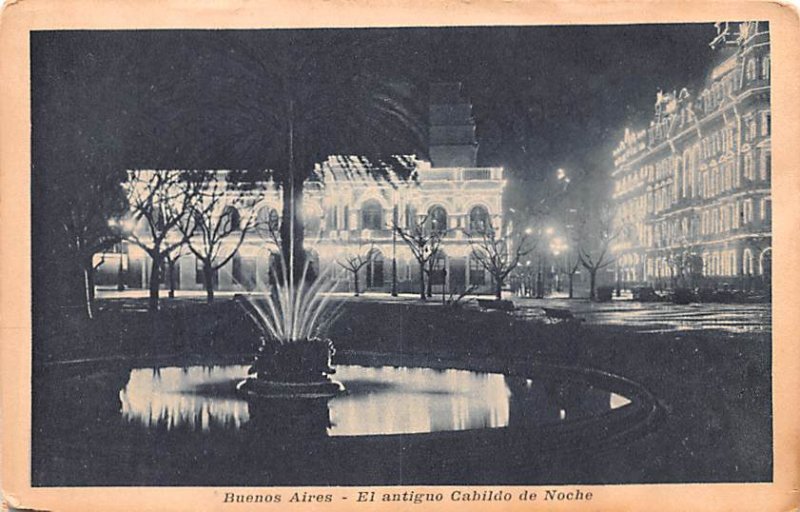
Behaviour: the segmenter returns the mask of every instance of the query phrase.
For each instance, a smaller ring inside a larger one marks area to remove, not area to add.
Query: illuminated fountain
[[[308,275],[309,263],[305,262],[299,282],[295,282],[292,270],[287,271],[282,258],[277,258],[281,263],[281,276],[272,268],[272,287],[240,303],[262,333],[260,346],[248,378],[240,382],[236,389],[247,394],[270,398],[321,398],[332,397],[344,391],[343,385],[329,377],[336,371],[330,363],[335,350],[332,340],[321,337],[321,331],[332,321],[337,305],[331,299],[330,293],[336,285],[336,281],[323,274],[311,280]]]

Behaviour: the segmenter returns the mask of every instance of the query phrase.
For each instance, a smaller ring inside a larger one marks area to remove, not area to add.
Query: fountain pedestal
[[[237,390],[252,395],[270,398],[323,398],[336,396],[344,391],[344,386],[330,377],[336,370],[330,365],[334,349],[331,340],[313,339],[280,344],[263,343],[249,372],[251,376],[237,384]]]

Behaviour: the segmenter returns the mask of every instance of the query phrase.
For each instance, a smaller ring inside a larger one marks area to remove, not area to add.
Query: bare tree
[[[376,252],[376,250],[373,243],[364,251],[364,246],[360,243],[357,251],[346,254],[341,260],[337,260],[337,264],[344,269],[352,274],[353,278],[355,291],[354,295],[359,297],[359,273],[361,269],[370,263]]]
[[[502,233],[502,228],[498,229],[490,225],[484,229],[467,233],[471,249],[471,255],[493,278],[495,286],[495,295],[498,300],[502,298],[502,287],[509,274],[516,269],[522,258],[530,253],[536,248],[537,240],[531,237],[533,230],[530,234],[524,230],[516,233],[512,232]]]
[[[164,260],[166,267],[168,286],[168,297],[173,298],[175,297],[175,290],[177,285],[176,272],[177,263],[186,252],[186,244],[181,244],[173,249],[165,255]]]
[[[393,230],[400,236],[410,249],[419,266],[420,274],[420,300],[426,300],[425,274],[427,273],[427,265],[430,260],[437,258],[443,238],[446,234],[446,230],[432,229],[427,224],[428,216],[427,214],[409,226],[403,227],[393,222]]]
[[[596,300],[596,280],[598,271],[607,267],[615,262],[616,258],[611,249],[611,245],[624,231],[624,225],[615,221],[615,210],[609,203],[602,203],[594,208],[587,208],[580,217],[577,235],[578,243],[578,259],[583,267],[588,271],[590,279],[590,299]]]
[[[187,242],[187,236],[181,232],[180,227],[190,213],[199,189],[194,181],[186,179],[184,172],[173,170],[138,170],[129,172],[128,179],[124,185],[134,220],[137,226],[124,234],[126,239],[144,250],[151,259],[151,267],[148,308],[156,312],[159,308],[159,289],[164,259],[170,253]]]
[[[239,184],[217,173],[204,173],[204,176],[195,176],[197,191],[195,200],[191,202],[189,214],[177,225],[187,242],[187,247],[202,264],[203,278],[208,304],[214,301],[214,274],[234,257],[244,241],[246,236],[256,225],[256,212],[253,205],[259,202],[263,195],[257,188],[247,191]],[[246,214],[242,217],[241,210],[247,210]]]

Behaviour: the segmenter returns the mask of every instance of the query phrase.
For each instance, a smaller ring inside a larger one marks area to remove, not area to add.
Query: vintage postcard
[[[271,1],[167,2],[22,0],[5,5],[1,29],[0,217],[2,292],[2,493],[11,510],[658,510],[795,511],[800,503],[798,295],[798,35],[798,12],[769,2],[421,2]]]

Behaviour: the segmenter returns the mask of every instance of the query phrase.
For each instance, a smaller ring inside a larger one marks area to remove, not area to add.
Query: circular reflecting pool
[[[331,399],[266,399],[237,393],[236,384],[248,374],[244,358],[213,365],[174,364],[151,365],[104,361],[58,364],[38,369],[34,398],[32,462],[36,485],[378,485],[409,483],[530,482],[541,468],[568,467],[572,456],[639,436],[650,428],[658,410],[651,395],[634,383],[602,372],[519,361],[498,372],[501,363],[489,359],[462,364],[424,357],[354,353],[341,359],[334,377],[345,385],[346,392]]]
[[[501,374],[452,369],[442,370],[388,366],[376,367],[338,365],[335,377],[345,385],[346,393],[327,401],[328,422],[322,421],[328,436],[404,434],[505,427],[513,423],[542,424],[589,417],[627,405],[631,401],[618,394],[591,387],[561,382],[506,377]],[[152,428],[187,428],[191,430],[237,429],[257,418],[279,424],[282,415],[296,423],[298,415],[309,417],[319,414],[318,401],[308,400],[297,402],[291,411],[287,410],[287,400],[248,398],[236,392],[235,384],[247,376],[247,365],[150,368],[134,369],[120,395],[121,413],[124,418]]]

